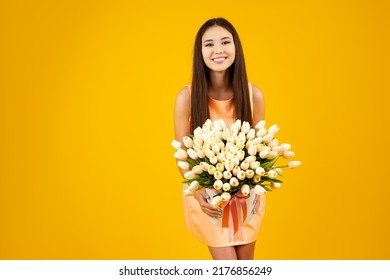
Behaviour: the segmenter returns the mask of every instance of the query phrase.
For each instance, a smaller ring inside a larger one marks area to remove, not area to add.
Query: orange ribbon
[[[247,216],[247,206],[246,201],[247,197],[242,196],[234,195],[227,204],[224,209],[222,220],[222,227],[229,228],[229,242],[243,240],[242,230],[241,226],[245,220]]]

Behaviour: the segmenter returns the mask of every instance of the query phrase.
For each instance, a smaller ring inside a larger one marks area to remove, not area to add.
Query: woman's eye
[[[232,43],[229,41],[225,41],[221,43],[224,45],[226,45]]]
[[[211,43],[209,43],[204,46],[206,47],[212,47],[214,45]]]

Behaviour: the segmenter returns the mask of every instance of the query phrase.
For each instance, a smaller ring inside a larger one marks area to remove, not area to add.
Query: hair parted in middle
[[[252,125],[252,116],[247,75],[243,51],[241,43],[238,34],[232,24],[223,18],[215,18],[207,21],[200,28],[196,36],[194,49],[193,66],[193,72],[191,88],[191,131],[200,126],[209,118],[208,101],[208,92],[210,80],[209,68],[205,64],[202,54],[202,37],[208,28],[215,26],[220,26],[227,30],[232,35],[235,46],[235,60],[228,70],[229,82],[233,90],[233,98],[235,106],[235,118],[239,119],[243,121],[247,121]]]

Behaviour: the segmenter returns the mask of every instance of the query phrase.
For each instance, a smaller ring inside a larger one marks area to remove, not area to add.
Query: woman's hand
[[[207,201],[207,198],[208,196],[205,189],[203,187],[196,192],[194,196],[198,201],[203,212],[209,216],[212,217],[218,217],[222,215],[222,209],[218,207],[216,208],[212,207]]]

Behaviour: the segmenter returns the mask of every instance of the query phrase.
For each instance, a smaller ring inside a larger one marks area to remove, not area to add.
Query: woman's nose
[[[215,53],[218,54],[223,52],[223,50],[222,46],[218,45],[217,44],[214,50]]]

